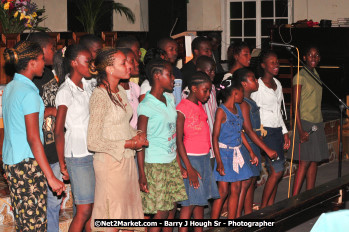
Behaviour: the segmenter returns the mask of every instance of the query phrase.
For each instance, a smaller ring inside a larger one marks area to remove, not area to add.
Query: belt
[[[241,146],[241,145],[234,147],[232,147],[222,143],[219,143],[219,148],[235,150],[233,152],[233,170],[237,173],[239,173],[239,166],[241,169],[245,162],[243,158],[240,150]]]

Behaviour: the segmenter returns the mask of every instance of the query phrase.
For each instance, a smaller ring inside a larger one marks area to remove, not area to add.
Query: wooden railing
[[[298,195],[274,204],[275,205],[270,206],[241,217],[238,219],[245,220],[254,220],[273,219],[275,220],[274,227],[252,228],[241,227],[233,228],[215,228],[210,230],[210,232],[223,232],[254,231],[285,231],[303,222],[307,219],[310,219],[320,214],[325,211],[332,210],[333,202],[342,203],[349,184],[349,175],[339,178],[319,186],[311,190],[306,191]]]

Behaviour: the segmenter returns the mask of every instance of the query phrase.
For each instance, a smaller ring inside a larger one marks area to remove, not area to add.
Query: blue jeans
[[[58,232],[59,230],[59,214],[62,200],[62,196],[57,197],[59,196],[52,192],[50,187],[48,185],[47,198],[47,231],[50,232]],[[60,169],[59,162],[57,162],[53,164],[50,164],[52,170],[54,174],[57,179],[62,180],[62,175],[60,171]]]

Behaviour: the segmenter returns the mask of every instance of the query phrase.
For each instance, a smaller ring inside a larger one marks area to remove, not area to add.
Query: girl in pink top
[[[207,115],[202,106],[209,98],[212,87],[212,83],[208,75],[202,72],[197,72],[192,77],[189,84],[190,93],[188,97],[180,102],[176,107],[177,111],[177,145],[178,151],[182,160],[182,166],[181,168],[187,195],[189,199],[181,202],[182,208],[180,214],[180,219],[190,219],[192,216],[196,219],[203,219],[204,213],[204,206],[208,205],[208,199],[216,199],[220,197],[210,163],[210,146],[211,148],[209,126],[207,120]],[[187,231],[189,227],[178,228],[180,232]],[[196,231],[202,231],[203,228],[196,228]]]
[[[120,80],[120,85],[126,90],[127,98],[133,110],[133,115],[130,121],[130,125],[134,128],[137,129],[137,120],[138,122],[137,110],[139,103],[140,89],[139,85],[133,82],[132,82],[128,79],[124,80]],[[132,50],[128,48],[117,48],[120,50],[126,55],[126,58],[131,67],[131,74],[130,72],[131,77],[135,77],[139,76],[139,64],[136,58],[136,56]]]

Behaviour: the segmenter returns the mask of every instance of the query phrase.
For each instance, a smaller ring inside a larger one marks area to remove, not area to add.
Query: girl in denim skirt
[[[203,108],[203,103],[207,102],[212,88],[212,83],[209,76],[205,73],[201,72],[197,72],[192,76],[188,85],[190,90],[189,96],[181,101],[176,108],[177,110],[177,143],[178,151],[181,157],[187,175],[184,179],[188,199],[179,203],[183,206],[180,213],[180,219],[190,219],[192,215],[196,219],[204,219],[204,206],[208,205],[208,200],[220,198],[219,194],[210,163],[210,152],[211,142],[209,126],[207,120],[208,117]],[[181,227],[179,231],[188,231],[188,227]],[[202,231],[202,228],[196,228],[196,231]]]
[[[55,136],[56,138],[56,145],[61,171],[65,179],[70,178],[72,192],[77,211],[70,226],[70,231],[81,231],[85,228],[88,232],[90,228],[89,220],[91,215],[94,201],[95,179],[93,164],[93,154],[87,150],[87,131],[89,119],[89,101],[94,85],[91,80],[84,79],[92,76],[89,71],[89,64],[92,58],[89,50],[81,45],[70,45],[63,54],[64,58],[63,63],[64,73],[67,73],[65,80],[59,88],[56,98],[56,107],[58,108],[56,120]]]
[[[241,103],[243,100],[243,89],[239,81],[235,78],[229,77],[220,84],[220,89],[219,94],[222,95],[223,102],[217,110],[214,126],[213,137],[213,145],[216,158],[214,174],[215,178],[218,182],[218,187],[221,198],[214,201],[212,208],[211,219],[218,219],[225,199],[228,198],[228,219],[232,219],[236,218],[239,198],[241,189],[241,182],[250,178],[253,174],[247,162],[258,165],[258,159],[253,152],[242,131],[243,117],[239,105],[235,103]],[[244,144],[250,153],[250,157],[243,157],[241,150],[240,151],[242,142]],[[246,196],[240,196],[243,198]]]
[[[284,172],[284,166],[285,160],[284,153],[284,149],[287,150],[290,146],[290,140],[288,135],[288,131],[285,125],[282,115],[282,107],[285,114],[286,113],[281,83],[274,77],[278,75],[279,69],[279,63],[277,55],[274,51],[269,50],[267,51],[263,51],[260,56],[261,62],[260,66],[263,70],[263,76],[258,79],[259,87],[258,91],[251,94],[251,98],[255,101],[260,108],[261,123],[267,132],[266,136],[263,138],[263,142],[270,148],[277,151],[278,158],[277,160],[273,160],[266,156],[266,166],[268,167],[269,175],[264,188],[262,199],[261,208],[272,205],[274,202],[277,190],[278,184]]]
[[[247,193],[242,191],[240,195],[246,195],[245,201],[239,201],[239,212],[242,212],[242,207],[244,210],[244,215],[252,213],[253,209],[253,202],[255,186],[257,178],[260,176],[261,168],[261,155],[260,148],[264,150],[268,156],[272,159],[277,157],[277,153],[273,150],[266,146],[261,139],[261,135],[265,133],[264,129],[260,121],[260,117],[259,108],[255,102],[251,98],[251,93],[257,91],[259,86],[258,82],[252,70],[248,68],[240,68],[234,73],[234,77],[238,79],[241,83],[244,89],[244,101],[240,105],[242,113],[244,119],[243,126],[246,138],[252,149],[257,157],[259,161],[258,165],[253,165],[248,162],[253,173],[253,176],[245,183],[249,186],[247,190]],[[241,150],[244,155],[248,155],[248,149],[243,145]]]

